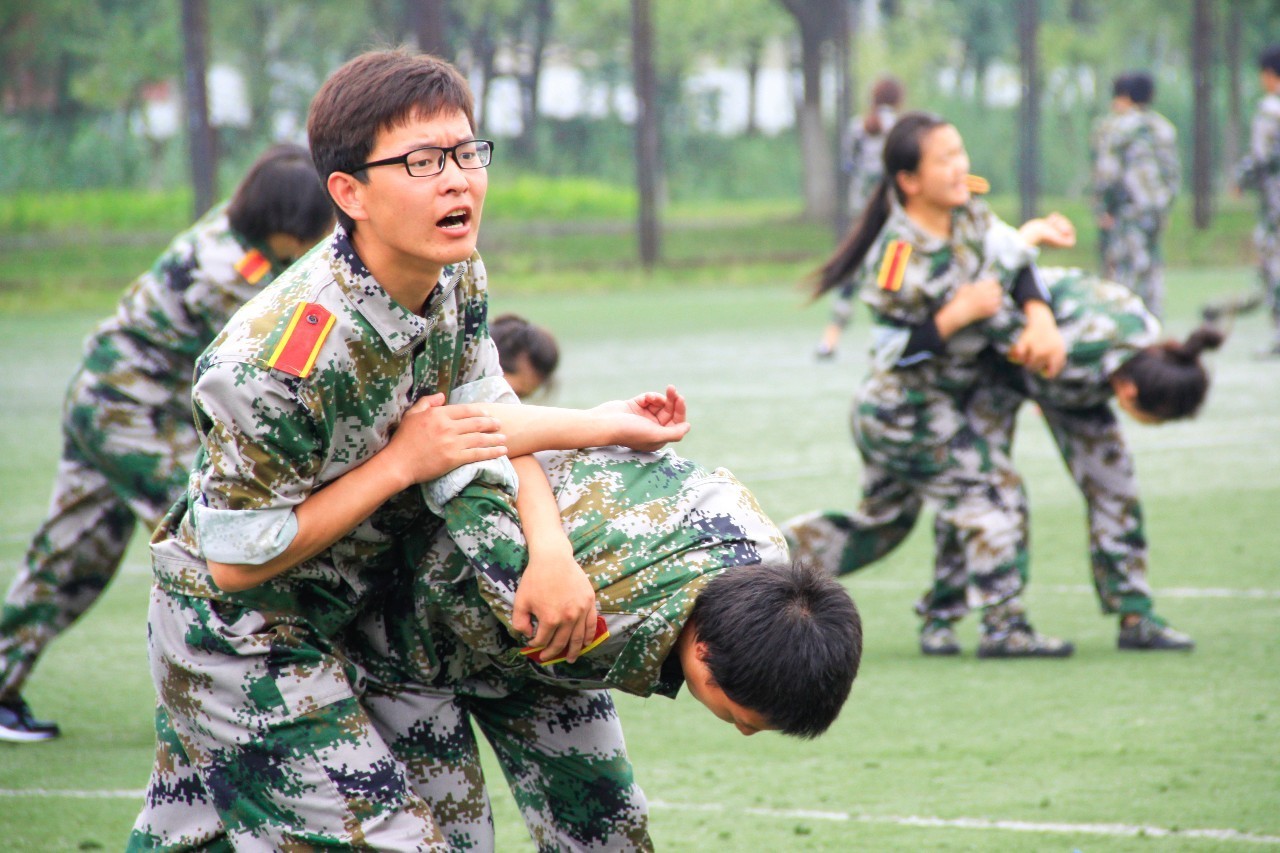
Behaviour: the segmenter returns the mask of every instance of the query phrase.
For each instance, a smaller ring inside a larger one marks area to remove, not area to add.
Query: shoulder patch
[[[907,262],[912,252],[912,244],[899,240],[892,240],[886,245],[884,254],[877,278],[877,284],[881,289],[895,292],[899,290],[906,270]]]
[[[258,249],[252,249],[234,264],[236,271],[250,284],[256,284],[269,272],[271,265],[268,259]]]
[[[974,174],[970,174],[966,176],[966,181],[969,191],[974,194],[984,194],[990,191],[990,184],[986,179]]]
[[[295,310],[278,344],[268,361],[268,367],[305,379],[313,367],[321,346],[336,321],[330,311],[317,303],[301,303]]]

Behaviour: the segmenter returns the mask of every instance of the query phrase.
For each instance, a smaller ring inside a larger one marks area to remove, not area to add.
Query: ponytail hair
[[[919,168],[923,138],[932,130],[948,123],[939,116],[923,112],[910,112],[900,117],[886,138],[883,154],[883,174],[858,220],[831,256],[814,274],[814,299],[838,286],[861,265],[888,218],[891,206],[889,192],[897,193],[900,204],[905,201],[896,180],[898,174],[902,172],[913,173]]]
[[[1210,378],[1200,358],[1202,351],[1218,349],[1225,337],[1220,330],[1210,325],[1202,325],[1183,342],[1168,341],[1145,348],[1136,354],[1118,369],[1114,375],[1134,383],[1137,393],[1135,403],[1140,410],[1162,420],[1172,420],[1192,417],[1197,413],[1207,394]]]

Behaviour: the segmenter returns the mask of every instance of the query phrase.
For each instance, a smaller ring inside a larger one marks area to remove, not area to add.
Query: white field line
[[[1204,828],[1176,829],[1147,825],[1038,822],[965,817],[951,819],[923,816],[870,815],[836,811],[821,811],[798,809],[776,809],[751,807],[739,810],[744,814],[777,819],[803,819],[932,828],[949,828],[1037,833],[1080,834],[1105,836],[1198,839],[1266,844],[1280,844],[1280,836],[1259,835],[1232,829],[1210,829]],[[651,799],[650,806],[660,810],[714,812],[730,813],[734,811],[719,803],[673,803]]]
[[[1242,589],[1228,588],[1212,588],[1178,587],[1170,588],[1156,587],[1153,593],[1159,598],[1211,599],[1249,599],[1280,600],[1280,589],[1246,588]],[[917,591],[922,587],[920,583],[882,579],[859,579],[855,581],[857,587],[890,590],[900,590]],[[1037,583],[1033,580],[1028,588],[1038,591],[1072,594],[1093,594],[1093,587],[1087,585],[1055,584],[1047,584]]]
[[[1267,844],[1280,844],[1280,836],[1259,835],[1232,829],[1195,828],[1177,829],[1148,825],[1036,822],[967,817],[955,818],[855,814],[847,812],[749,807],[740,810],[743,814],[784,820],[799,819],[893,825],[908,827],[969,829],[1051,834],[1080,834],[1105,836],[1198,839]],[[0,789],[0,797],[27,798],[106,799],[124,799],[141,800],[146,792],[142,790],[111,790],[35,789]],[[730,813],[734,811],[719,803],[674,803],[652,799],[649,806],[661,810]]]

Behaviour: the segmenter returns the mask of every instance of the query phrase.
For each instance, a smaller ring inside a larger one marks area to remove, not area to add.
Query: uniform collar
[[[981,230],[985,222],[985,203],[977,198],[972,198],[965,204],[952,211],[952,233],[950,238],[941,237],[925,230],[908,215],[897,197],[896,193],[890,192],[890,213],[884,230],[893,237],[910,243],[919,251],[930,254],[940,251],[948,246],[974,238]]]
[[[370,273],[357,252],[345,229],[338,225],[331,240],[331,253],[330,264],[336,281],[358,311],[382,338],[391,351],[399,352],[415,345],[425,338],[442,303],[466,271],[468,263],[447,265],[443,268],[440,277],[428,298],[428,309],[424,318],[395,301]]]

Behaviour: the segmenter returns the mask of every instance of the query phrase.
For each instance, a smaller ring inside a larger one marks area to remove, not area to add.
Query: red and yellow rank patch
[[[271,265],[265,255],[256,249],[252,249],[235,264],[236,271],[250,284],[255,285],[270,271]]]
[[[896,292],[900,288],[912,250],[911,244],[898,240],[893,240],[887,244],[877,279],[877,284],[881,289]]]
[[[268,361],[267,366],[304,379],[313,367],[324,340],[335,323],[333,315],[324,307],[315,303],[302,303],[296,308],[280,341]]]
[[[603,616],[597,614],[597,618],[594,637],[591,642],[582,648],[580,655],[584,655],[597,647],[610,637],[610,632]],[[534,662],[544,666],[548,666],[557,663],[563,662],[566,658],[562,656],[557,658],[545,660],[541,659],[540,654],[544,646],[524,647],[519,653],[529,658]]]

